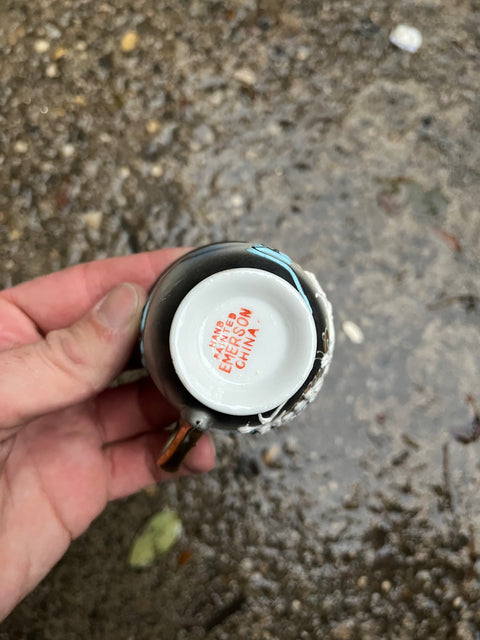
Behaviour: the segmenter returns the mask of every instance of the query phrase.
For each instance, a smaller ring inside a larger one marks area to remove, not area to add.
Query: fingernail
[[[99,322],[109,329],[117,330],[128,326],[137,310],[139,301],[138,294],[134,286],[130,284],[126,283],[116,287],[105,296],[98,304],[96,310],[96,314]]]

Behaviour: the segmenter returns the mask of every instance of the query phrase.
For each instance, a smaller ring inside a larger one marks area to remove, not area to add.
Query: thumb
[[[128,358],[139,330],[142,308],[146,298],[145,292],[139,285],[121,284],[110,291],[91,311],[69,328],[52,331],[45,338],[37,343],[9,350],[0,354],[0,441],[13,436],[21,425],[39,416],[83,401],[105,388],[121,370]]]

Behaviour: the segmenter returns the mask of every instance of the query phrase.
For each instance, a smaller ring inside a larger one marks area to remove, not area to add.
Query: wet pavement
[[[317,275],[333,304],[338,338],[333,364],[319,399],[292,424],[262,437],[215,435],[220,459],[210,475],[161,486],[110,506],[40,586],[0,626],[0,640],[85,639],[363,639],[480,638],[480,503],[479,494],[480,334],[480,5],[477,0],[397,2],[237,1],[233,3],[132,1],[126,8],[106,3],[41,0],[32,4],[0,3],[0,46],[3,54],[0,82],[0,250],[3,287],[80,261],[173,245],[194,245],[226,239],[260,240],[283,251]],[[150,569],[133,571],[127,564],[131,542],[150,515],[166,506],[180,514],[184,530],[181,540]],[[415,55],[390,44],[388,33],[401,22],[419,28],[424,42]]]

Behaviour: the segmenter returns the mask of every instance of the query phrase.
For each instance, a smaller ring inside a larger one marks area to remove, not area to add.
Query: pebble
[[[65,158],[69,158],[73,156],[75,152],[75,146],[70,143],[66,143],[62,148],[62,153]]]
[[[351,321],[345,321],[342,325],[342,329],[351,342],[355,344],[362,344],[364,341],[364,335],[361,329],[358,325]]]
[[[87,102],[85,97],[81,95],[78,95],[73,98],[73,103],[79,106],[86,106]],[[100,136],[100,139],[102,139],[102,136]]]
[[[351,640],[354,636],[354,626],[352,621],[348,620],[337,625],[332,629],[331,633],[331,637],[335,640]]]
[[[157,133],[160,129],[160,123],[156,120],[152,119],[148,121],[146,125],[146,129],[148,133],[153,134]]]
[[[430,573],[426,570],[421,570],[417,572],[416,577],[419,580],[426,583],[431,581]]]
[[[122,37],[120,42],[120,46],[121,50],[125,53],[129,53],[133,51],[137,46],[139,38],[136,31],[127,31]]]
[[[280,444],[275,443],[267,449],[263,451],[262,456],[263,461],[265,465],[270,467],[278,465],[279,460],[281,452]]]
[[[17,153],[22,154],[26,153],[28,150],[28,143],[22,140],[20,140],[15,143],[14,147],[14,151]]]
[[[283,445],[283,449],[286,454],[292,456],[299,453],[300,450],[299,446],[298,439],[292,436],[288,436]]]
[[[301,610],[301,601],[296,599],[292,601],[291,606],[292,611],[297,612]]]
[[[304,46],[300,46],[297,52],[296,56],[299,61],[303,61],[307,60],[310,56],[311,52],[311,48]]]
[[[50,78],[54,78],[58,76],[58,67],[55,63],[51,63],[53,64],[48,65],[45,72],[46,76]]]
[[[253,573],[252,572],[254,568],[254,563],[252,559],[248,557],[244,557],[240,562],[240,567],[241,571],[247,574]]]
[[[344,509],[354,510],[359,508],[360,504],[360,491],[358,486],[359,485],[355,486],[350,494],[345,495],[342,501],[342,505]]]
[[[50,44],[48,40],[42,39],[38,39],[40,40],[36,40],[34,44],[34,48],[36,53],[41,54],[46,53],[50,48]]]
[[[200,146],[208,146],[212,145],[215,141],[215,136],[213,131],[208,125],[202,124],[195,128],[193,135],[196,142],[198,142]]]
[[[244,206],[245,202],[245,201],[244,197],[240,194],[236,193],[235,195],[234,193],[230,199],[230,203],[232,207],[236,208],[240,208]]]
[[[44,26],[45,31],[45,35],[51,40],[60,38],[61,34],[60,30],[54,25],[50,23],[46,23]]]
[[[102,223],[103,217],[103,213],[100,211],[91,211],[84,214],[84,218],[85,224],[90,230],[98,231]]]
[[[164,170],[162,166],[157,164],[158,165],[153,165],[150,172],[152,176],[158,178],[162,176],[164,172]]]
[[[412,53],[416,53],[421,46],[423,41],[422,33],[414,27],[404,24],[399,24],[391,31],[389,38],[391,43],[402,50]]]
[[[391,591],[392,587],[392,583],[388,580],[384,580],[381,584],[381,588],[384,593],[387,594]]]
[[[54,54],[53,56],[54,60],[58,61],[66,55],[68,51],[65,47],[57,47],[55,50]]]
[[[244,67],[236,70],[233,74],[233,78],[239,82],[243,84],[248,86],[252,86],[256,83],[257,79],[256,74],[249,68]]]

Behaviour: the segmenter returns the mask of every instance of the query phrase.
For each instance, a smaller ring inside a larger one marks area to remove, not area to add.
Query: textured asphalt
[[[480,341],[480,90],[479,57],[480,5],[478,0],[354,1],[237,0],[233,2],[140,0],[127,4],[39,0],[33,3],[0,2],[0,253],[3,287],[85,260],[175,245],[196,245],[227,239],[262,241],[279,249],[316,274],[334,305],[338,342],[331,370],[318,400],[290,426],[262,437],[217,435],[218,467],[212,474],[163,486],[111,505],[38,588],[0,626],[0,640],[164,640],[417,639],[480,639],[479,485]],[[130,569],[127,555],[135,535],[150,516],[166,506],[178,512],[184,527],[182,539],[149,570]],[[392,46],[387,35],[401,22],[420,29],[424,43],[415,55]]]

